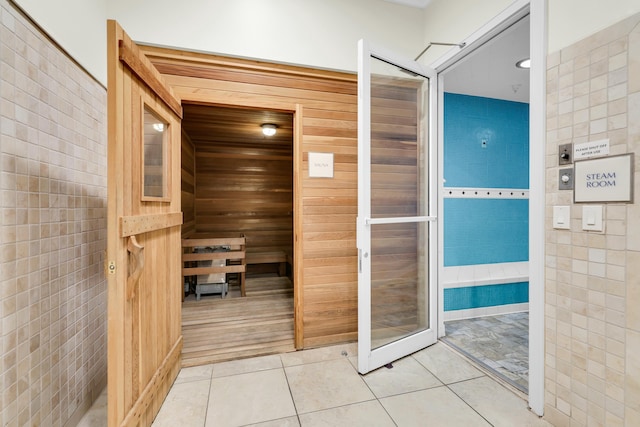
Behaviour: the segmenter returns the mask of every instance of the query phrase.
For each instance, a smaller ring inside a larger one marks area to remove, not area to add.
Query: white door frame
[[[529,385],[528,390],[529,406],[534,413],[542,417],[544,410],[544,298],[545,194],[545,155],[546,133],[545,127],[547,30],[547,0],[517,0],[502,12],[463,41],[467,45],[462,51],[456,47],[430,65],[438,74],[438,101],[439,105],[438,132],[438,184],[439,217],[444,219],[443,212],[444,177],[443,172],[443,92],[440,73],[521,18],[530,14],[530,48],[531,66],[530,73],[529,160],[530,178],[529,201]],[[444,336],[443,275],[444,268],[443,257],[443,221],[439,221],[438,273],[438,336]]]
[[[437,192],[432,190],[437,179],[437,151],[435,126],[437,110],[436,75],[434,70],[379,46],[362,39],[358,43],[358,205],[357,232],[358,262],[358,371],[363,374],[436,343],[438,335],[438,327],[436,301],[437,289],[437,268],[431,268],[438,265],[437,252],[437,240],[434,236],[436,230]],[[426,139],[428,184],[424,190],[428,211],[422,216],[379,218],[371,218],[371,202],[370,185],[371,181],[370,162],[371,110],[370,106],[371,66],[371,57],[415,74],[428,80],[428,99],[427,134],[423,135]],[[416,331],[407,336],[374,349],[371,340],[371,257],[371,224],[424,223],[427,228],[427,263],[428,267],[426,309],[428,316],[428,329]]]

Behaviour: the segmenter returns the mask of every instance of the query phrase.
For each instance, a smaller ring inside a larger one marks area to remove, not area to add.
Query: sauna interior
[[[246,296],[241,296],[240,273],[221,274],[227,283],[226,293],[213,287],[196,296],[195,281],[185,280],[185,298],[183,304],[183,366],[189,366],[256,355],[294,351],[293,330],[292,240],[293,232],[293,113],[211,105],[184,104],[182,128],[182,177],[183,239],[226,239],[244,236],[246,256]],[[268,136],[263,133],[262,124],[274,125],[276,134]]]

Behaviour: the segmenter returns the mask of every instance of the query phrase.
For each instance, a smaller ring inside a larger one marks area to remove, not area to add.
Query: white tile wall
[[[75,420],[99,393],[106,383],[106,284],[102,270],[103,253],[106,248],[106,90],[84,72],[6,0],[0,0],[0,256],[0,426],[62,426]]]
[[[443,273],[443,289],[453,288],[525,282],[529,280],[529,262],[510,262],[508,263],[498,263],[488,264],[445,267]],[[524,311],[528,311],[529,307],[529,303],[520,303],[516,304],[506,304],[488,307],[459,310],[452,310],[444,312],[444,321],[457,320],[477,317],[497,315]]]
[[[638,203],[640,199],[640,108],[636,102],[640,94],[640,15],[636,15],[548,57],[547,90],[547,213],[545,339],[545,417],[557,426],[640,426],[640,328],[640,243],[640,210]],[[604,233],[582,231],[581,223],[582,208],[572,206],[571,230],[556,230],[551,227],[552,206],[572,204],[572,191],[558,190],[558,145],[610,138],[610,155],[635,152],[635,204],[606,204]]]

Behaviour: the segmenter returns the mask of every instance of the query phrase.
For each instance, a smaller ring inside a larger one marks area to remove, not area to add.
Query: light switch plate
[[[553,206],[553,228],[558,229],[570,229],[570,206]]]
[[[603,212],[603,205],[584,205],[582,215],[582,229],[590,231],[604,231]]]

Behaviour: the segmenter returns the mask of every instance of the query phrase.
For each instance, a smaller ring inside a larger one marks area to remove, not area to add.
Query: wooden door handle
[[[131,235],[128,240],[127,249],[129,253],[129,270],[131,272],[127,279],[127,300],[134,299],[137,286],[144,267],[144,247],[138,243],[134,235]]]

